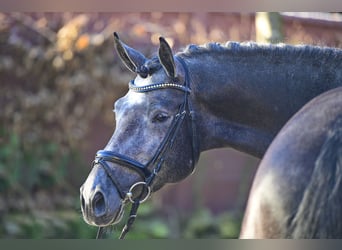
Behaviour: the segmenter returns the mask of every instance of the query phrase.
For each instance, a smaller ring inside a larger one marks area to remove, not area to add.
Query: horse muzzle
[[[95,226],[106,226],[117,223],[122,219],[123,213],[124,202],[116,189],[111,183],[107,181],[105,174],[101,168],[94,168],[83,185],[81,186],[80,191],[80,200],[83,217],[86,223]]]

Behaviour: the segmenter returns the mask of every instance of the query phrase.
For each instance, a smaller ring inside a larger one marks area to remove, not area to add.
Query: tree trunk
[[[257,42],[266,43],[278,43],[283,41],[282,24],[282,19],[279,13],[275,12],[257,12],[256,15],[255,19],[256,31],[256,40]]]

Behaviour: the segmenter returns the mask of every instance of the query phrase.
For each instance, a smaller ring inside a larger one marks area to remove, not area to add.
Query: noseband
[[[194,112],[188,95],[191,93],[189,75],[187,67],[182,58],[178,57],[177,59],[181,62],[185,72],[185,78],[184,85],[177,83],[179,82],[163,83],[158,83],[140,87],[135,85],[134,81],[130,81],[129,86],[130,90],[141,93],[164,89],[175,89],[184,93],[184,98],[183,102],[180,106],[178,112],[174,117],[172,122],[164,138],[151,159],[145,164],[143,164],[129,157],[112,151],[102,150],[98,151],[93,165],[97,164],[103,168],[117,190],[121,198],[122,206],[129,200],[132,204],[130,214],[126,224],[123,229],[119,238],[119,239],[123,239],[133,223],[137,215],[137,211],[140,204],[148,199],[151,193],[151,187],[155,178],[162,167],[165,160],[165,154],[168,149],[172,149],[173,143],[184,120],[187,116],[190,125],[190,129],[192,148],[192,172],[199,154],[198,148],[197,135]],[[133,184],[127,193],[123,191],[116,179],[111,173],[110,168],[107,162],[112,162],[131,169],[137,172],[142,177],[143,181]],[[133,198],[133,190],[140,185],[143,189],[139,196]],[[97,238],[101,238],[105,227],[99,227]]]

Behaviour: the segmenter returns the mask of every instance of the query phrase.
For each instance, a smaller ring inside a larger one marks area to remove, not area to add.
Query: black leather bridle
[[[158,83],[140,87],[135,85],[134,81],[130,81],[129,86],[130,90],[141,93],[164,89],[175,89],[184,93],[184,99],[167,132],[166,135],[157,149],[153,157],[145,164],[143,164],[127,156],[111,151],[103,150],[99,150],[96,155],[93,165],[98,165],[102,167],[116,188],[120,196],[123,205],[126,201],[130,201],[132,205],[129,217],[120,235],[119,239],[123,239],[135,220],[139,204],[147,200],[151,193],[151,186],[155,178],[162,167],[165,159],[165,154],[169,148],[171,149],[178,132],[186,117],[188,117],[188,121],[190,125],[191,140],[192,146],[192,170],[193,172],[199,153],[194,111],[191,104],[189,96],[191,92],[189,75],[187,67],[183,59],[179,57],[176,58],[181,62],[185,72],[185,80],[183,85],[176,81],[168,83]],[[112,162],[124,167],[127,167],[135,171],[142,177],[143,181],[133,184],[127,193],[123,191],[116,179],[111,173],[110,168],[107,162]],[[140,195],[133,197],[133,191],[139,186],[143,186]],[[99,227],[97,238],[101,238],[104,231],[104,227]]]

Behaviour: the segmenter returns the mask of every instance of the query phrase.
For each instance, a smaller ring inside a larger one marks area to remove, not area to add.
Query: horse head
[[[116,128],[111,138],[103,150],[98,151],[91,172],[80,190],[81,194],[81,206],[84,219],[88,224],[103,227],[120,222],[126,203],[141,203],[149,197],[150,193],[158,190],[167,183],[178,182],[192,173],[195,164],[199,156],[194,118],[194,112],[192,108],[190,82],[185,62],[179,57],[173,55],[171,48],[165,39],[161,37],[158,56],[148,59],[141,53],[123,43],[115,32],[114,34],[115,48],[124,65],[131,71],[137,74],[136,78],[129,83],[129,90],[127,94],[115,102],[114,109],[116,120]]]

